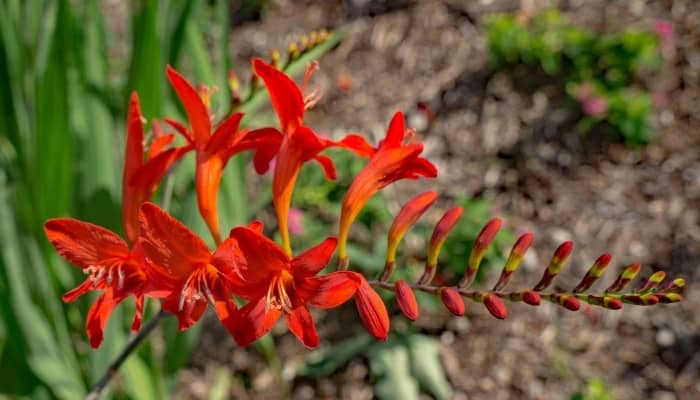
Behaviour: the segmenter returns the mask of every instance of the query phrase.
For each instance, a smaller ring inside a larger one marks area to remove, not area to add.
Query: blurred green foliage
[[[84,336],[84,317],[94,296],[64,306],[60,294],[82,282],[84,276],[57,256],[44,237],[42,223],[49,217],[70,216],[86,220],[120,232],[120,188],[124,124],[129,92],[138,91],[145,117],[161,117],[167,109],[170,115],[177,111],[164,76],[165,64],[186,67],[192,80],[225,88],[230,61],[226,51],[229,13],[227,0],[209,2],[153,0],[132,1],[126,8],[126,39],[105,28],[104,3],[96,0],[70,1],[10,0],[0,3],[0,376],[0,397],[47,399],[81,399],[126,342],[134,303],[127,302],[115,311],[107,328],[108,332],[100,349],[92,351]],[[177,334],[174,321],[166,321],[159,330],[163,340],[159,349],[147,342],[122,367],[120,377],[111,387],[114,398],[163,399],[174,385],[176,372],[185,363],[197,336],[197,329]],[[233,167],[228,169],[221,189],[223,218],[228,225],[248,219],[243,178],[234,160]],[[172,202],[178,218],[198,222],[197,208],[180,195]],[[192,187],[192,171],[177,177],[177,186]],[[228,108],[227,92],[222,90],[218,96],[221,104]],[[130,43],[125,54],[119,53],[118,41]],[[146,317],[156,312],[157,304],[149,304]],[[210,53],[215,52],[217,63],[210,64]]]
[[[592,379],[587,382],[585,391],[576,393],[571,396],[569,400],[615,400],[612,394],[605,383],[601,379]]]
[[[362,354],[368,358],[370,371],[377,398],[384,400],[416,400],[420,398],[420,392],[424,392],[439,400],[445,400],[452,397],[452,388],[445,375],[440,358],[439,341],[434,337],[423,335],[413,332],[402,334],[393,331],[387,342],[376,342],[370,336],[363,334],[346,340],[324,349],[312,352],[296,373],[301,377],[319,378],[331,375],[353,358]]]
[[[557,10],[548,10],[531,18],[511,15],[496,15],[489,18],[486,25],[488,42],[493,65],[497,68],[520,63],[541,69],[548,75],[562,78],[567,92],[578,101],[585,115],[581,127],[586,130],[599,123],[606,123],[629,144],[647,144],[653,135],[649,121],[652,103],[649,94],[639,85],[638,78],[642,74],[657,70],[661,67],[660,39],[655,33],[630,28],[615,34],[599,34],[574,26],[565,20]]]

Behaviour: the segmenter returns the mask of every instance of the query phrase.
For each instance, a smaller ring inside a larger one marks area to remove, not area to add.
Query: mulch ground
[[[581,135],[575,130],[577,112],[567,107],[557,83],[517,70],[494,74],[489,67],[483,23],[487,14],[515,11],[528,1],[348,1],[317,2],[271,1],[261,20],[243,24],[232,32],[231,49],[243,66],[251,56],[262,56],[313,29],[342,27],[348,31],[344,41],[321,60],[321,69],[312,82],[324,89],[324,101],[307,115],[310,126],[332,135],[358,131],[377,139],[396,110],[404,110],[426,144],[427,155],[441,170],[437,181],[392,187],[386,192],[394,210],[412,194],[429,187],[439,189],[444,207],[458,196],[492,199],[495,211],[514,230],[528,229],[535,233],[536,241],[515,284],[535,281],[557,244],[570,238],[578,244],[568,270],[557,283],[570,288],[597,256],[605,251],[613,253],[613,271],[635,261],[644,263],[643,276],[659,269],[687,278],[684,303],[650,308],[628,307],[616,312],[587,308],[575,314],[549,304],[534,308],[512,304],[507,321],[495,321],[480,307],[472,306],[466,318],[453,318],[443,314],[428,317],[427,330],[440,338],[445,369],[458,399],[567,399],[591,378],[603,378],[617,399],[700,399],[700,300],[698,264],[700,260],[700,64],[700,9],[694,0],[660,1],[621,1],[587,0],[541,2],[558,7],[571,21],[591,29],[610,33],[630,26],[649,27],[655,19],[670,19],[676,28],[676,48],[661,74],[649,83],[651,89],[669,95],[669,106],[654,113],[656,140],[648,147],[633,149],[598,134]],[[177,398],[206,398],[221,366],[244,378],[234,383],[231,396],[239,399],[314,398],[370,399],[373,395],[366,360],[359,356],[332,376],[318,381],[295,379],[294,370],[309,352],[282,329],[274,332],[285,385],[280,385],[257,351],[236,349],[231,339],[213,322],[205,328],[189,367],[181,374]],[[318,316],[321,339],[329,344],[350,325],[361,329],[352,306]],[[436,117],[430,121],[416,105],[427,104]],[[341,90],[340,80],[349,82],[349,90]]]

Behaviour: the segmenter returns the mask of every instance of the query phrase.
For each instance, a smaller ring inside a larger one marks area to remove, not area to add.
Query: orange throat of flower
[[[265,315],[272,309],[282,310],[286,313],[291,313],[293,308],[292,298],[290,296],[290,292],[293,292],[294,288],[294,279],[290,272],[283,269],[282,271],[271,279],[267,292],[266,298]]]

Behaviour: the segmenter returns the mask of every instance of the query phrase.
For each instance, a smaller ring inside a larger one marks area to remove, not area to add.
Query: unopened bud
[[[448,311],[457,316],[463,316],[465,313],[466,307],[462,298],[460,294],[456,288],[450,287],[442,287],[439,291],[440,297],[444,305]]]
[[[591,287],[603,273],[609,264],[611,260],[611,255],[607,253],[602,254],[604,255],[599,256],[581,281],[575,288],[572,292],[577,293],[585,291]]]
[[[512,248],[501,275],[493,290],[496,291],[503,289],[508,283],[512,277],[513,273],[517,270],[532,242],[533,238],[533,234],[528,232],[520,236]]]
[[[477,237],[471,252],[466,271],[464,276],[460,282],[458,287],[463,288],[470,285],[477,273],[482,260],[486,252],[493,241],[501,225],[501,219],[495,218],[488,222],[481,231]]]
[[[414,321],[418,318],[419,312],[418,304],[414,293],[409,284],[404,280],[399,280],[395,283],[396,297],[397,305],[401,311],[409,320]]]
[[[620,291],[626,287],[629,282],[635,278],[638,274],[641,268],[641,264],[636,263],[629,266],[617,277],[615,281],[605,292],[612,293],[616,293]]]
[[[541,291],[547,288],[563,267],[571,254],[574,245],[572,241],[566,241],[557,248],[551,259],[549,264],[540,281],[534,288],[535,291]]]
[[[495,318],[500,319],[505,319],[507,315],[507,310],[504,304],[499,297],[493,294],[487,294],[483,299],[483,303],[487,309]]]
[[[437,193],[433,191],[429,191],[420,194],[407,202],[396,216],[389,231],[387,241],[387,251],[386,262],[394,261],[396,252],[399,244],[407,232],[416,222],[420,217],[437,199]]]
[[[460,218],[463,212],[463,207],[454,207],[446,212],[438,222],[435,227],[429,244],[428,255],[428,263],[433,264],[437,264],[437,262],[440,250],[446,239],[449,234],[456,225]]]

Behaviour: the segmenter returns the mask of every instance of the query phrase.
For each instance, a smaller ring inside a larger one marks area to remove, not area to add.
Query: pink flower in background
[[[292,207],[289,212],[289,230],[292,235],[304,235],[303,216],[303,211],[297,208]]]
[[[658,36],[661,42],[662,47],[664,50],[672,48],[674,45],[675,29],[673,23],[667,20],[656,20],[653,24],[652,29],[654,33]]]
[[[603,117],[606,113],[608,108],[607,103],[604,98],[596,96],[592,96],[582,101],[582,107],[585,114],[589,116],[598,118]]]
[[[658,108],[665,108],[669,106],[670,100],[668,94],[664,92],[658,91],[652,93],[652,101],[654,106]]]

